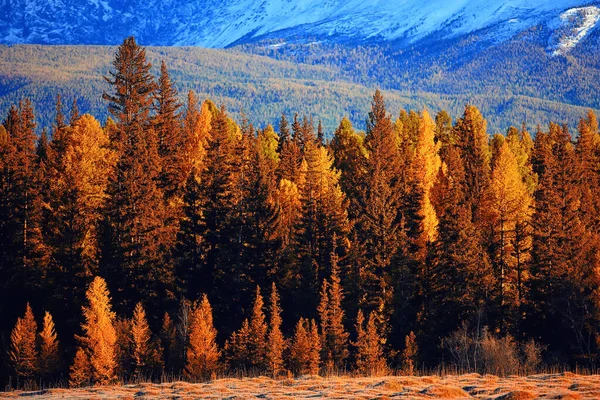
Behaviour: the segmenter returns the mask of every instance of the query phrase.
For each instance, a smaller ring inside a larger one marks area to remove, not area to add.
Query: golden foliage
[[[78,347],[76,353],[73,363],[70,368],[69,381],[69,386],[74,387],[79,387],[85,384],[90,382],[92,376],[92,372],[91,367],[88,356],[82,347]]]
[[[30,306],[27,302],[25,313],[23,317],[18,319],[11,333],[10,340],[10,344],[9,357],[13,367],[18,376],[28,379],[32,378],[38,369],[38,352],[36,346],[37,324]]]
[[[85,294],[89,305],[83,307],[83,313],[85,321],[82,325],[82,329],[84,333],[84,337],[78,337],[89,359],[93,382],[100,384],[108,384],[112,382],[116,379],[117,358],[117,336],[114,324],[116,316],[111,307],[109,293],[105,280],[100,277],[95,277]]]
[[[220,354],[216,341],[217,332],[213,324],[212,308],[205,293],[199,305],[195,305],[192,311],[192,317],[190,322],[189,335],[185,373],[188,378],[193,380],[206,379],[210,377],[220,369]]]
[[[382,339],[379,334],[377,329],[375,312],[370,313],[366,328],[364,326],[364,317],[361,309],[357,316],[356,324],[357,340],[354,344],[356,351],[356,368],[362,375],[373,376],[384,375],[387,371],[387,367],[383,351],[382,343]]]
[[[412,375],[414,374],[415,367],[418,351],[418,347],[416,342],[416,338],[415,333],[411,331],[405,338],[405,348],[402,354],[402,369],[405,374]]]
[[[283,363],[283,352],[285,348],[285,339],[281,331],[281,326],[282,322],[279,295],[275,284],[273,282],[270,301],[270,313],[269,330],[267,336],[267,354],[268,370],[273,376],[277,376],[282,369]]]
[[[441,142],[435,143],[435,123],[426,109],[424,110],[419,119],[418,137],[414,161],[414,171],[421,190],[423,194],[423,201],[421,205],[420,215],[423,217],[423,234],[428,242],[432,242],[436,239],[438,221],[436,213],[431,200],[431,191],[436,179],[442,163],[439,154]]]
[[[162,365],[162,350],[152,338],[152,334],[147,321],[145,311],[141,303],[138,302],[134,310],[133,318],[131,322],[131,334],[132,358],[135,370],[134,373],[138,376],[149,371],[153,368],[158,367]]]
[[[274,199],[277,218],[275,222],[275,227],[271,234],[273,239],[279,239],[286,248],[291,242],[294,236],[294,228],[301,215],[301,204],[299,191],[297,185],[293,182],[286,179],[281,179],[278,188],[274,194]]]
[[[39,368],[43,374],[48,375],[52,374],[58,366],[59,358],[59,343],[57,339],[54,322],[52,316],[49,312],[46,312],[44,316],[42,328],[41,332],[39,333],[40,347],[39,359],[40,357]]]
[[[319,373],[321,342],[316,321],[300,318],[296,326],[290,349],[290,358],[289,362],[292,371],[298,375],[310,374],[315,375]]]

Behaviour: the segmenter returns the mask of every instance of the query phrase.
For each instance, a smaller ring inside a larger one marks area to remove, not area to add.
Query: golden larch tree
[[[171,372],[176,361],[176,329],[170,316],[167,312],[165,312],[163,318],[160,334],[160,339],[163,350],[163,357],[166,369]]]
[[[214,327],[213,322],[212,308],[206,294],[204,294],[199,304],[193,307],[189,330],[189,340],[186,357],[185,375],[190,379],[195,380],[207,379],[214,375],[220,368],[220,358],[221,354],[216,342],[217,331]]]
[[[358,372],[364,375],[371,376],[384,375],[387,371],[387,366],[383,350],[382,341],[377,328],[375,312],[370,313],[366,328],[364,325],[364,316],[361,309],[359,310],[355,326],[357,334],[357,340],[354,344],[356,351],[356,368]]]
[[[267,354],[266,354],[269,372],[275,377],[282,370],[283,362],[283,352],[285,348],[285,339],[281,331],[281,327],[282,321],[279,295],[275,284],[273,281],[270,302],[270,313],[269,328],[267,336]]]
[[[112,383],[116,379],[117,359],[117,336],[114,324],[116,316],[112,309],[110,295],[105,280],[100,277],[95,277],[86,292],[86,296],[88,304],[82,308],[85,321],[82,325],[83,337],[76,336],[89,359],[93,382],[99,384],[107,384]]]
[[[251,366],[251,362],[249,353],[250,329],[249,320],[246,318],[243,322],[241,328],[234,332],[225,344],[225,357],[229,368],[233,370],[248,370]]]
[[[317,324],[314,320],[310,321],[308,319],[300,318],[296,326],[290,349],[289,367],[296,375],[313,374],[318,374],[319,370],[321,345],[320,342],[320,337]]]
[[[261,370],[265,369],[267,362],[266,363],[267,347],[267,332],[268,328],[265,319],[265,315],[263,310],[264,306],[264,301],[258,286],[256,289],[256,294],[251,317],[249,323],[250,330],[249,343],[249,354],[252,367]]]
[[[522,178],[516,158],[506,141],[501,146],[498,151],[491,177],[491,196],[490,206],[492,238],[492,262],[495,267],[498,290],[498,303],[503,320],[506,304],[513,305],[517,299],[517,293],[506,293],[516,287],[519,293],[522,282],[522,272],[519,264],[521,260],[516,259],[514,246],[519,226],[528,223],[531,217],[531,207],[532,199],[528,189]],[[501,325],[505,321],[500,320]]]
[[[431,199],[431,191],[436,180],[441,164],[441,159],[439,154],[441,142],[435,143],[435,123],[426,109],[421,114],[419,121],[418,139],[415,153],[414,164],[414,170],[423,198],[419,213],[422,218],[422,231],[427,242],[432,242],[436,239],[438,220]]]
[[[409,375],[413,375],[416,366],[418,353],[418,346],[416,342],[416,338],[415,333],[411,331],[405,338],[405,348],[402,353],[402,367],[403,373]]]
[[[70,368],[69,379],[69,387],[79,387],[89,383],[91,381],[92,373],[90,362],[88,357],[85,351],[82,347],[78,347],[73,363]]]
[[[42,328],[39,334],[39,370],[44,376],[49,377],[56,371],[59,361],[59,341],[58,341],[54,323],[52,316],[49,312],[45,312]]]
[[[145,311],[141,303],[137,303],[131,323],[132,358],[134,365],[135,375],[140,376],[162,366],[162,360],[161,356],[162,350],[156,341],[152,339],[152,334],[147,321]]]
[[[18,377],[26,379],[32,379],[38,370],[38,353],[36,345],[37,325],[31,308],[29,303],[27,303],[25,313],[22,318],[18,318],[10,337],[11,341],[10,344],[9,357],[13,367]]]

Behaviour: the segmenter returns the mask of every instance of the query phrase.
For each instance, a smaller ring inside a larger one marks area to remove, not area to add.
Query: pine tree
[[[109,102],[109,111],[116,117],[117,135],[112,144],[121,153],[114,172],[110,179],[104,224],[103,267],[114,286],[127,293],[115,292],[117,304],[131,310],[136,302],[143,299],[151,306],[161,308],[165,302],[173,299],[173,277],[170,250],[174,244],[175,237],[172,225],[164,221],[171,219],[169,211],[164,202],[164,194],[160,187],[161,164],[160,160],[158,136],[152,125],[150,115],[156,86],[149,70],[151,65],[146,60],[145,50],[138,46],[131,36],[118,48],[108,80],[115,94],[102,96]]]
[[[405,348],[402,354],[402,367],[403,373],[409,375],[413,375],[415,369],[418,352],[418,347],[416,342],[416,338],[415,334],[411,330],[410,334],[405,337]]]
[[[179,111],[181,104],[177,101],[178,94],[171,81],[166,64],[162,61],[160,69],[160,74],[155,93],[155,115],[153,119],[154,125],[158,139],[158,153],[161,159],[161,168],[160,185],[164,190],[167,199],[180,197],[183,186],[187,177],[185,173],[184,163],[186,139],[180,123],[181,114]]]
[[[248,345],[249,361],[252,368],[262,371],[267,368],[267,353],[268,349],[267,344],[267,333],[268,327],[265,321],[265,317],[263,309],[264,303],[259,286],[256,289],[256,295],[249,323],[249,341]]]
[[[69,379],[69,387],[79,387],[90,383],[92,375],[91,367],[88,356],[82,347],[78,347],[76,353],[73,363],[70,368]]]
[[[148,126],[150,122],[150,113],[154,99],[153,96],[157,86],[150,72],[151,64],[147,62],[145,49],[141,48],[136,42],[134,37],[127,37],[118,48],[112,63],[114,69],[109,71],[109,76],[104,78],[114,89],[113,94],[104,93],[102,98],[109,102],[109,113],[116,117],[117,126],[121,129],[120,138],[125,141],[131,136],[131,130],[135,130],[142,126]]]
[[[357,237],[359,242],[361,257],[355,261],[360,276],[356,280],[359,286],[356,294],[359,306],[381,311],[378,320],[386,332],[393,295],[393,287],[391,281],[392,263],[404,240],[401,211],[403,191],[402,162],[398,148],[398,141],[392,125],[391,119],[386,110],[383,98],[380,92],[376,91],[367,123],[367,135],[364,143],[369,153],[356,202],[356,209],[359,216],[356,222]]]
[[[487,197],[489,189],[491,166],[491,153],[489,147],[489,138],[486,130],[487,122],[476,107],[469,105],[466,107],[462,118],[457,121],[455,129],[464,162],[467,181],[466,193],[472,208],[472,218],[478,227],[482,227],[485,223],[484,211],[486,208]]]
[[[42,328],[39,334],[39,371],[44,377],[49,378],[53,376],[59,366],[60,359],[59,352],[59,342],[57,339],[57,335],[52,315],[47,311],[44,316]]]
[[[114,324],[116,316],[111,307],[109,293],[105,280],[99,277],[95,277],[86,292],[86,296],[88,304],[82,308],[83,314],[85,321],[81,326],[83,332],[83,336],[76,336],[80,343],[89,361],[91,373],[91,377],[94,383],[101,384],[107,384],[112,383],[116,379],[117,357],[116,351],[117,337]]]
[[[357,335],[357,339],[354,345],[356,349],[356,368],[359,373],[368,376],[374,376],[386,374],[387,367],[384,355],[380,336],[377,329],[375,313],[371,311],[365,330],[363,311],[359,310],[355,326]]]
[[[37,324],[30,306],[27,302],[25,313],[22,318],[18,318],[10,336],[10,344],[9,357],[14,370],[18,377],[27,380],[32,379],[38,371],[39,365],[38,351],[36,346]]]
[[[344,311],[342,307],[344,296],[339,275],[338,258],[334,251],[331,253],[332,269],[330,282],[324,281],[319,310],[321,322],[323,363],[328,371],[333,372],[339,372],[345,370],[346,365],[345,362],[349,354],[348,347],[348,334],[345,330],[344,325]]]
[[[316,375],[319,371],[321,344],[317,325],[314,320],[310,321],[306,319],[300,318],[296,326],[290,349],[289,368],[297,375],[309,374]]]
[[[517,237],[518,225],[528,224],[531,216],[530,211],[531,199],[527,188],[519,172],[517,160],[505,141],[498,152],[492,173],[490,186],[491,194],[491,200],[490,204],[492,231],[492,261],[495,268],[498,285],[498,306],[500,314],[500,326],[503,327],[509,310],[517,304],[517,293],[511,293],[510,288],[516,287],[517,291],[521,291],[523,273],[520,269],[519,260],[513,258],[514,250],[513,246]]]
[[[276,377],[281,371],[284,363],[283,354],[285,347],[285,339],[281,331],[282,320],[281,317],[280,300],[275,283],[273,281],[270,300],[270,317],[267,338],[267,353],[266,355],[269,373]]]
[[[31,101],[27,98],[16,107],[12,106],[3,125],[7,132],[7,143],[1,147],[0,162],[0,314],[5,315],[14,315],[14,310],[7,305],[33,298],[39,293],[49,258],[46,247],[43,242],[41,214],[43,197],[40,192],[40,174],[36,149],[35,118]]]
[[[216,341],[217,332],[213,324],[212,309],[207,296],[203,295],[200,303],[194,307],[190,324],[189,335],[185,372],[186,376],[190,379],[197,380],[207,379],[214,375],[220,368],[220,358],[221,354],[218,348]]]
[[[161,350],[157,344],[153,339],[146,317],[145,311],[141,303],[137,303],[134,311],[133,318],[131,322],[131,336],[132,358],[134,365],[134,372],[135,376],[140,377],[146,376],[150,371],[155,370],[162,365]]]
[[[279,125],[279,139],[277,151],[280,155],[282,152],[283,145],[291,140],[291,135],[289,130],[289,126],[285,113],[282,113],[282,114]]]
[[[233,332],[231,336],[227,341],[225,345],[225,351],[227,363],[230,370],[239,371],[248,371],[251,367],[251,362],[249,353],[250,333],[250,328],[248,319],[246,318],[243,322],[241,327],[237,331]]]
[[[56,300],[62,303],[66,300],[66,306],[69,312],[73,312],[81,306],[85,286],[91,277],[98,272],[100,257],[100,225],[102,217],[102,210],[106,202],[108,181],[116,161],[116,154],[110,149],[108,136],[94,117],[86,114],[78,118],[77,125],[63,127],[58,138],[53,138],[49,151],[51,161],[46,168],[49,182],[48,199],[45,211],[45,239],[52,252],[50,275],[54,282],[66,296]]]
[[[439,220],[437,241],[429,249],[428,259],[431,264],[432,273],[436,278],[432,283],[430,303],[438,306],[431,309],[430,324],[423,328],[425,334],[421,338],[423,345],[422,351],[426,353],[431,345],[436,350],[440,337],[444,337],[457,329],[459,323],[475,316],[478,310],[486,307],[488,294],[492,289],[490,280],[491,270],[488,257],[479,239],[472,218],[472,209],[466,195],[466,181],[464,165],[458,148],[452,146],[447,148],[445,168],[440,169],[437,182],[432,191],[432,197]],[[428,334],[434,339],[434,343],[428,343]]]
[[[308,325],[307,330],[310,345],[308,355],[308,359],[307,370],[309,374],[314,375],[319,375],[321,360],[320,355],[322,350],[322,346],[320,337],[318,329],[318,325],[313,318]]]
[[[317,136],[317,143],[322,146],[326,145],[325,144],[325,138],[322,124],[321,120],[318,121]]]
[[[299,222],[297,242],[297,250],[302,266],[303,286],[302,295],[306,296],[308,302],[313,302],[317,297],[319,283],[328,275],[330,262],[331,237],[336,239],[335,247],[342,247],[349,232],[350,228],[347,211],[347,201],[338,184],[339,172],[333,169],[333,159],[325,148],[321,146],[317,146],[312,142],[307,142],[305,146],[305,158],[307,162],[306,181],[300,191],[300,198],[302,202],[302,216]]]
[[[344,117],[335,132],[332,140],[330,146],[334,159],[334,167],[340,171],[340,187],[350,200],[349,209],[349,215],[351,219],[355,219],[359,216],[356,203],[367,157],[367,152],[364,146],[364,137],[355,132],[349,119]]]
[[[164,313],[163,319],[160,333],[161,345],[164,350],[163,354],[163,358],[167,371],[173,371],[175,367],[176,363],[176,330],[171,318],[167,312]]]

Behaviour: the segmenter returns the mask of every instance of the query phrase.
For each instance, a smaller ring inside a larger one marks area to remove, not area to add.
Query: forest
[[[374,93],[364,132],[357,131],[345,117],[329,139],[320,121],[301,115],[281,115],[277,133],[271,124],[257,130],[243,115],[237,123],[224,107],[198,98],[191,90],[182,104],[165,62],[155,78],[145,52],[130,36],[119,46],[106,78],[110,89],[101,94],[110,116],[103,125],[92,115],[79,113],[76,102],[68,110],[57,92],[54,124],[39,135],[31,100],[25,99],[11,107],[0,128],[0,374],[4,387],[63,384],[74,386],[182,377],[194,383],[220,376],[256,375],[287,376],[347,374],[365,375],[412,374],[439,369],[504,375],[534,372],[544,367],[583,368],[594,372],[600,363],[600,140],[597,117],[592,110],[581,116],[576,133],[554,122],[531,133],[524,126],[489,136],[485,117],[471,104],[455,122],[444,109],[433,115],[427,110],[390,113],[379,90]]]

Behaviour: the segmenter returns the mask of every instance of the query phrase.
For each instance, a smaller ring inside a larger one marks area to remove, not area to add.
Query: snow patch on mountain
[[[565,46],[574,45],[587,33],[586,28],[597,23],[594,4],[600,4],[600,0],[430,0],[259,0],[0,0],[0,43],[9,44],[26,43],[69,44],[119,44],[125,36],[134,34],[143,45],[182,45],[220,48],[260,40],[265,37],[287,39],[292,37],[311,38],[318,40],[360,43],[367,41],[393,41],[397,43],[411,44],[430,36],[438,39],[459,37],[466,34],[485,32],[485,39],[492,42],[501,42],[530,27],[555,21],[557,27],[576,26],[582,28],[566,36]]]
[[[597,26],[600,21],[600,8],[595,6],[582,7],[570,9],[562,13],[557,20],[553,21],[549,26],[554,32],[550,39],[548,50],[553,56],[565,55],[571,50],[580,42]]]

